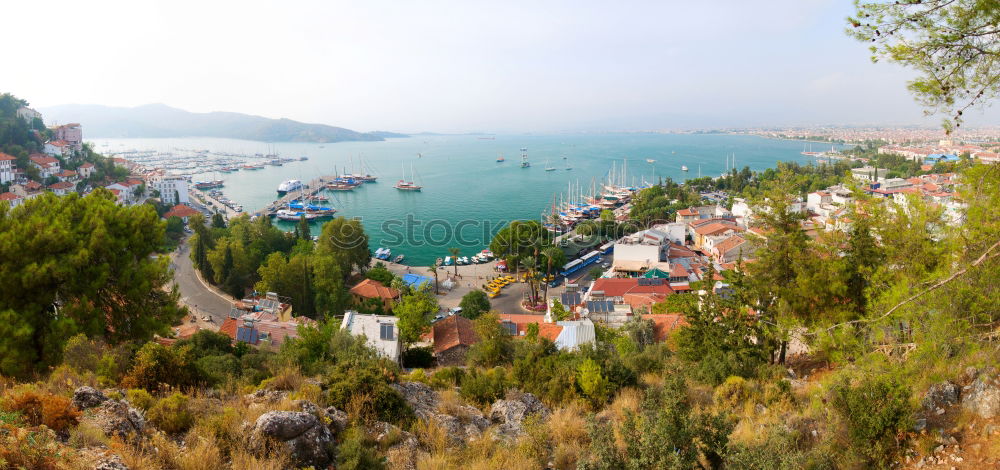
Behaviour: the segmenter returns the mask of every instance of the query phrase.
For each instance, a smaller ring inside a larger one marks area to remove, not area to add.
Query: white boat
[[[681,169],[685,172],[689,171],[689,169],[686,165],[682,165]]]
[[[528,168],[530,167],[530,163],[528,160],[527,152],[527,148],[521,148],[521,162],[520,167],[523,168]]]
[[[305,217],[307,221],[317,218],[316,215],[303,212],[283,209],[277,211],[276,216],[278,219],[288,221],[299,221],[301,217]]]
[[[549,161],[547,159],[546,161],[546,166],[544,169],[544,171],[555,171],[556,169],[556,168],[549,165]]]
[[[656,162],[656,160],[654,159],[646,159],[646,162],[651,164]]]
[[[277,190],[279,196],[282,196],[290,192],[298,191],[298,190],[302,189],[302,184],[300,180],[293,179],[282,182],[278,187]]]
[[[407,181],[405,178],[405,166],[403,169],[403,178],[398,181],[394,186],[397,190],[406,191],[421,191],[422,186],[418,185],[413,181]],[[413,170],[411,165],[411,178],[413,178]]]

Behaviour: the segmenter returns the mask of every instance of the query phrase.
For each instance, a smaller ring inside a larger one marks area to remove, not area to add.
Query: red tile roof
[[[630,306],[634,310],[641,308],[649,308],[652,304],[664,301],[668,295],[657,293],[643,293],[637,294],[629,293],[624,295],[624,302]]]
[[[539,336],[554,341],[562,331],[562,326],[554,323],[548,323],[544,322],[544,315],[534,314],[500,314],[499,317],[501,322],[507,321],[515,324],[517,328],[518,336],[526,334],[528,325],[534,323],[539,325]]]
[[[689,208],[685,209],[677,210],[677,214],[681,216],[695,216],[699,215],[699,213]]]
[[[674,292],[666,282],[658,285],[639,285],[639,278],[602,278],[595,281],[592,291],[603,291],[606,297],[622,297],[627,293],[656,293],[668,295]]]
[[[15,194],[11,192],[3,192],[5,193],[0,193],[0,200],[5,200],[9,201],[18,199],[20,197]]]
[[[91,163],[87,162],[79,166],[79,168],[94,168],[94,165]]]
[[[642,316],[643,319],[651,319],[654,323],[654,334],[657,341],[664,341],[671,332],[687,324],[686,320],[682,314],[647,314]]]
[[[169,218],[173,216],[180,217],[180,218],[189,217],[199,213],[196,209],[190,207],[182,204],[177,204],[179,205],[174,206],[171,210],[164,214],[163,218]]]
[[[223,323],[220,327],[218,332],[226,335],[235,340],[236,336],[236,332],[238,325],[238,319],[229,317]]]
[[[1,152],[0,153],[0,161],[5,161],[16,160],[16,157],[14,157],[8,154]]]
[[[33,162],[41,166],[46,166],[50,165],[54,163],[58,163],[59,160],[53,157],[48,156],[39,154],[34,154],[28,157]]]
[[[715,246],[715,249],[718,253],[723,254],[747,242],[743,238],[737,235],[733,235]]]
[[[740,231],[738,227],[731,225],[719,223],[713,223],[701,226],[700,226],[695,229],[695,233],[706,236],[722,234],[728,231]]]
[[[368,298],[395,299],[400,295],[399,291],[390,287],[386,287],[380,282],[370,279],[366,279],[361,282],[350,289],[350,293],[361,297]]]
[[[459,315],[453,315],[435,323],[432,328],[431,335],[435,353],[438,354],[448,350],[459,345],[471,345],[479,342],[480,339],[474,330],[472,321]]]
[[[47,186],[51,189],[60,190],[66,190],[74,188],[76,186],[72,183],[68,182],[58,182]]]

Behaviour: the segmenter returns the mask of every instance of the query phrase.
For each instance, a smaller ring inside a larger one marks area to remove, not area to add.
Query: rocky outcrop
[[[258,451],[266,452],[268,443],[273,442],[280,443],[286,447],[296,464],[302,466],[309,466],[324,467],[335,459],[333,435],[315,414],[303,412],[279,411],[271,411],[260,416],[255,423],[251,432],[251,439]]]
[[[260,404],[275,403],[287,397],[289,392],[283,391],[267,389],[261,389],[246,395],[244,397],[250,404]]]
[[[101,391],[89,386],[81,386],[75,390],[72,400],[72,405],[81,410],[92,408],[100,405],[109,399]]]
[[[95,465],[94,470],[130,470],[129,467],[122,462],[119,456],[115,455],[111,455],[110,457],[105,457],[99,460]]]
[[[536,415],[543,420],[549,416],[550,411],[537,397],[529,393],[524,393],[512,399],[499,400],[493,403],[489,417],[492,422],[499,425],[496,429],[498,436],[508,438],[516,437],[523,434],[523,421],[530,416]]]
[[[342,432],[347,428],[348,422],[348,417],[347,413],[331,406],[324,409],[312,402],[307,400],[296,400],[293,403],[300,408],[302,412],[313,414],[325,422],[334,434],[338,434]]]
[[[945,381],[930,386],[924,396],[921,403],[923,410],[929,413],[955,405],[959,403],[960,393],[960,387],[952,382]]]
[[[129,406],[128,402],[121,400],[106,399],[97,409],[97,411],[93,418],[96,424],[109,436],[116,436],[124,438],[141,435],[144,429],[145,421],[143,414],[138,410]]]
[[[418,382],[405,382],[398,384],[392,384],[394,388],[401,393],[418,418],[436,423],[444,430],[453,444],[455,444],[480,437],[490,423],[477,408],[471,406],[458,404],[449,404],[446,410],[442,409],[440,395],[428,386]]]
[[[1000,415],[1000,378],[994,369],[979,372],[970,385],[963,388],[962,395],[962,406],[967,410],[976,414],[980,417],[985,419],[989,419]]]

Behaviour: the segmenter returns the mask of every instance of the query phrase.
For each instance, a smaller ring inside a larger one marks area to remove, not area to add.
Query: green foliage
[[[901,448],[901,437],[910,424],[912,408],[909,402],[910,391],[908,387],[885,373],[869,377],[863,377],[854,385],[843,379],[832,388],[832,405],[846,422],[850,438],[855,450],[867,459],[870,464],[882,468],[888,468]]]
[[[570,314],[569,310],[563,305],[559,299],[553,299],[550,310],[553,321],[563,321],[568,319]]]
[[[505,396],[507,389],[512,387],[507,374],[506,370],[500,367],[489,369],[468,369],[461,381],[461,387],[460,392],[462,397],[467,400],[480,406],[488,405]]]
[[[356,427],[352,427],[345,431],[342,441],[338,449],[337,464],[337,469],[354,470],[377,470],[385,467],[383,461],[376,452],[377,444],[368,438],[362,428]]]
[[[73,194],[61,197],[44,194],[12,209],[5,205],[0,206],[0,259],[6,260],[0,274],[0,336],[6,338],[0,344],[0,374],[21,375],[55,364],[68,339],[79,332],[94,337],[103,336],[111,345],[132,340],[146,341],[155,333],[166,334],[167,328],[184,314],[177,304],[178,294],[168,288],[170,280],[169,260],[153,256],[160,247],[165,227],[150,206],[121,207],[116,205],[111,194],[103,189],[84,197]]]
[[[151,423],[161,430],[169,434],[176,434],[184,432],[192,426],[194,422],[194,417],[189,407],[189,398],[181,393],[175,392],[169,396],[160,400],[148,410],[147,417]]]
[[[194,364],[195,357],[192,351],[192,346],[188,345],[174,348],[164,346],[154,342],[148,342],[136,353],[134,364],[122,381],[122,386],[129,388],[141,388],[151,391],[157,391],[162,384],[177,387],[184,387],[194,385],[197,378],[197,373]]]
[[[593,405],[598,406],[606,402],[609,396],[611,389],[610,383],[602,376],[600,367],[595,360],[588,358],[581,363],[578,370],[577,383],[584,395],[590,399]]]
[[[373,267],[366,271],[365,276],[368,279],[374,280],[379,282],[386,286],[390,286],[396,277],[382,262],[377,262]]]
[[[394,382],[398,369],[390,366],[388,361],[368,361],[359,363],[341,362],[330,368],[323,378],[326,390],[323,396],[326,405],[353,411],[364,421],[378,420],[394,423],[407,423],[413,419],[413,413],[400,393],[388,384]]]
[[[492,367],[508,363],[511,361],[514,350],[511,337],[499,323],[499,316],[495,313],[491,312],[480,316],[474,322],[474,328],[481,341],[471,346],[467,354],[467,360],[470,364],[485,367]]]
[[[491,307],[489,299],[486,293],[478,289],[474,289],[463,296],[459,305],[462,308],[461,315],[467,318],[474,320],[483,314],[489,311]]]
[[[401,301],[394,307],[393,312],[398,319],[397,324],[400,340],[405,344],[411,344],[420,340],[421,335],[429,331],[431,317],[439,308],[436,300],[428,293],[419,291],[407,295],[403,295]]]
[[[126,399],[131,405],[144,411],[150,410],[156,402],[155,398],[144,389],[129,389],[126,393]]]

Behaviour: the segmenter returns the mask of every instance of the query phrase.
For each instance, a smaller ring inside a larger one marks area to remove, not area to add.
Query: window
[[[504,321],[500,324],[508,334],[512,336],[517,336],[518,332],[517,326],[515,323],[508,321]]]
[[[394,333],[394,324],[380,324],[380,339],[390,341],[395,340]]]

